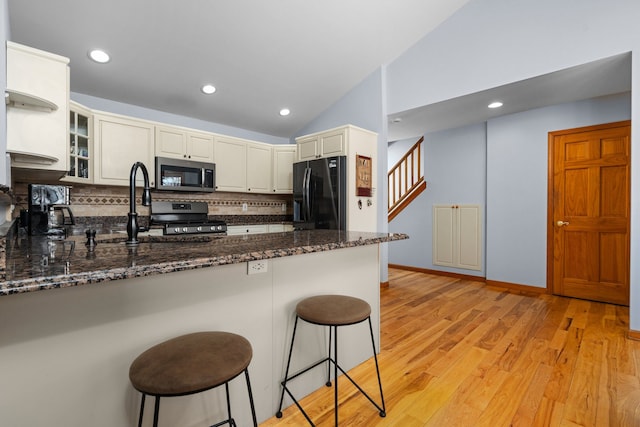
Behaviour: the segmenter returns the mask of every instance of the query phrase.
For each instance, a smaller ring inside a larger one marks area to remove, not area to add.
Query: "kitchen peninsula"
[[[86,246],[84,236],[75,236],[63,241],[50,241],[45,238],[19,238],[8,241],[5,280],[0,281],[0,403],[1,425],[105,426],[135,426],[140,397],[127,380],[129,364],[141,351],[157,343],[180,334],[204,330],[225,330],[243,335],[252,343],[254,355],[249,367],[259,421],[274,415],[290,336],[296,302],[314,294],[340,293],[360,297],[371,304],[375,335],[379,338],[379,244],[408,238],[402,234],[387,234],[314,230],[242,236],[155,236],[143,237],[136,248],[126,247],[123,234],[98,235],[95,249]],[[165,399],[161,408],[163,423],[170,425],[204,425],[220,418],[224,405],[223,391],[215,389],[198,395]],[[344,367],[350,368],[371,357],[367,334],[356,325],[341,333]],[[306,327],[297,343],[306,355],[295,362],[301,366],[324,353],[325,332]],[[243,384],[231,382],[233,414],[240,426],[248,424],[248,404]],[[323,385],[323,372],[298,383],[299,393],[306,394]],[[253,269],[249,261],[263,260],[266,268]]]

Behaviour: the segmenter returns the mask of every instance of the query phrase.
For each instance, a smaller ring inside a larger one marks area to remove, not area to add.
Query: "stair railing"
[[[421,157],[423,137],[422,136],[388,172],[388,211],[391,220],[391,214],[396,210],[402,207],[403,203],[407,203],[407,198],[411,196],[418,188],[425,187],[423,173],[421,169],[422,159]]]

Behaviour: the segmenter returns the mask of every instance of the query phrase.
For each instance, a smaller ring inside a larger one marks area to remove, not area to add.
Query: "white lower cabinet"
[[[253,234],[268,233],[268,224],[260,224],[258,225],[254,225],[232,226],[227,226],[227,235],[238,235]]]
[[[277,223],[272,224],[259,224],[236,226],[227,226],[227,235],[241,235],[256,234],[267,233],[282,232],[293,231],[293,225],[289,224]]]
[[[433,205],[433,265],[475,270],[481,270],[481,207],[477,205]]]
[[[280,223],[282,224],[268,224],[268,231],[269,233],[276,232],[284,232],[293,231],[293,225],[291,224],[284,224]]]
[[[151,186],[155,186],[154,143],[154,124],[140,120],[136,120],[108,114],[94,114],[94,136],[95,168],[94,183],[98,184],[128,186],[131,168],[135,162],[141,162],[147,167]],[[136,176],[138,187],[143,185],[143,175],[139,170]]]

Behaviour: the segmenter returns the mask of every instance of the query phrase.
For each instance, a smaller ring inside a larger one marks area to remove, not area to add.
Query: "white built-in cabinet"
[[[272,145],[226,136],[216,136],[214,144],[214,157],[216,164],[216,191],[259,193],[272,193],[272,179],[271,175],[272,167]]]
[[[342,127],[324,132],[302,137],[296,139],[298,150],[298,160],[300,161],[333,156],[346,155],[347,149],[347,143],[349,127]]]
[[[154,123],[111,114],[101,113],[94,115],[94,137],[95,167],[94,184],[128,186],[131,169],[134,163],[139,161],[145,164],[148,171],[151,186],[155,185],[154,144]],[[143,186],[143,174],[139,170],[136,176],[138,186]]]
[[[6,105],[7,132],[6,151],[11,155],[11,167],[49,172],[58,177],[62,176],[68,169],[68,151],[69,75],[68,58],[7,41],[6,46],[6,81],[7,85],[5,99]]]
[[[481,270],[481,207],[477,205],[466,205],[451,204],[447,205],[433,205],[433,249],[432,253],[433,259],[433,265],[475,270]]]
[[[90,110],[75,102],[71,101],[69,111],[69,167],[66,176],[62,178],[63,181],[81,183],[93,183],[94,168],[93,165],[93,115]]]
[[[245,192],[246,186],[247,164],[246,166],[247,146],[246,141],[238,138],[223,136],[216,136],[214,143],[214,159],[216,163],[216,191]]]
[[[272,179],[271,175],[272,169],[272,147],[268,144],[252,142],[247,142],[247,157],[246,161],[247,179],[247,192],[256,193],[269,193],[272,189]]]
[[[214,158],[214,135],[174,126],[157,125],[155,128],[155,151],[157,156],[164,157],[212,163]]]
[[[274,145],[272,148],[272,193],[286,193],[291,194],[293,190],[293,164],[296,159],[296,146],[288,144],[286,145]]]
[[[279,223],[274,224],[257,224],[247,225],[227,226],[227,235],[243,235],[256,234],[269,233],[282,232],[293,231],[293,225],[289,224]]]

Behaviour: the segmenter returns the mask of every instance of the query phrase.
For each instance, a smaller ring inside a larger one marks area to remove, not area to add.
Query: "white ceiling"
[[[389,63],[470,0],[56,0],[9,0],[10,40],[68,57],[71,61],[71,91],[282,137],[290,137],[380,66]],[[111,54],[113,60],[105,65],[93,64],[87,57],[88,49],[103,48]],[[198,91],[203,83],[213,83],[218,89],[214,95],[206,96]],[[278,113],[283,106],[291,109],[291,115],[283,118]]]

